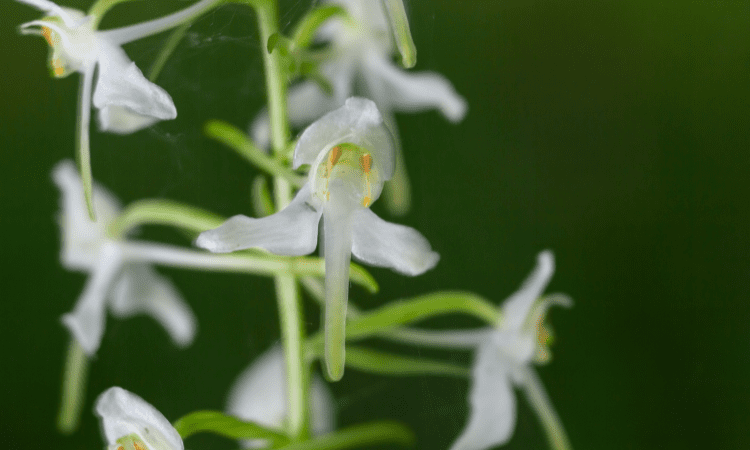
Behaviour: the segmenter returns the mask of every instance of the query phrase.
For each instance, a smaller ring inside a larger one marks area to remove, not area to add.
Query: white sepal
[[[255,247],[262,248],[279,255],[305,255],[311,253],[317,247],[318,225],[322,211],[318,211],[308,204],[310,197],[310,189],[309,184],[305,184],[292,201],[286,208],[273,215],[257,219],[239,215],[232,217],[219,227],[204,232],[199,235],[196,241],[197,246],[216,253],[223,253]]]
[[[109,445],[114,445],[121,439],[129,436],[135,435],[148,445],[149,450],[184,450],[184,445],[180,436],[171,424],[158,410],[138,396],[120,387],[112,387],[100,395],[96,402],[96,414],[100,417],[104,436]]]
[[[478,349],[472,370],[469,400],[470,410],[468,422],[462,433],[452,445],[450,450],[483,450],[490,449],[507,442],[510,438],[515,425],[516,413],[516,405],[507,363],[502,359],[500,354],[490,342],[484,342]]]

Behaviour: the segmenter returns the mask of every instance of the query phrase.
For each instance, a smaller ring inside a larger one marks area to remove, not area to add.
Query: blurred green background
[[[549,290],[571,294],[576,307],[551,311],[557,338],[551,364],[538,370],[576,448],[625,449],[745,448],[750,437],[750,391],[743,387],[750,376],[750,211],[747,175],[750,164],[750,11],[749,1],[416,0],[406,1],[418,53],[417,69],[442,72],[469,101],[465,122],[453,127],[435,112],[397,117],[413,182],[415,207],[401,222],[419,229],[443,257],[436,269],[414,280],[373,268],[382,288],[376,296],[353,287],[350,299],[367,309],[399,297],[440,289],[471,289],[499,303],[519,285],[533,266],[537,252],[548,247],[557,255],[557,271]],[[279,338],[271,280],[265,278],[159,269],[172,278],[199,318],[199,335],[189,350],[174,349],[165,332],[151,319],[108,320],[103,343],[92,368],[81,430],[66,438],[53,429],[68,337],[58,318],[72,308],[86,278],[59,265],[58,196],[49,172],[59,160],[73,157],[78,75],[62,80],[50,79],[46,66],[47,48],[42,39],[17,35],[16,26],[41,15],[28,6],[5,0],[0,7],[3,72],[0,125],[3,258],[0,340],[3,346],[0,442],[7,449],[69,449],[102,448],[97,421],[90,412],[95,395],[116,384],[140,394],[173,420],[194,409],[222,409],[232,379],[256,356]],[[247,8],[224,7],[200,19],[181,43],[157,82],[173,96],[180,117],[130,136],[101,135],[92,124],[93,175],[126,203],[141,198],[165,198],[189,202],[224,214],[251,213],[248,196],[254,171],[226,148],[202,136],[202,123],[216,117],[245,128],[264,101],[255,17]],[[447,448],[465,424],[467,381],[427,377],[387,378],[350,371],[334,388],[340,425],[387,418],[404,421],[416,431],[420,448]],[[104,20],[103,29],[177,10],[189,2],[148,0],[120,5]],[[517,427],[508,449],[546,448],[536,416],[521,399]],[[166,37],[162,35],[126,46],[127,53],[146,71]],[[285,29],[309,7],[307,1],[285,1],[280,10]],[[229,441],[198,436],[187,441],[189,449],[234,448]],[[177,243],[186,241],[169,229],[145,228],[139,237]],[[311,327],[318,323],[318,309],[306,298]],[[475,323],[452,318],[431,322],[433,326]],[[469,354],[449,354],[451,361],[469,363]],[[71,0],[64,5],[86,9],[89,1]],[[377,203],[372,209],[391,220]]]

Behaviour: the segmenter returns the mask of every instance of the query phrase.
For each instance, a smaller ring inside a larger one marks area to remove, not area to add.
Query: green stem
[[[286,90],[286,78],[282,71],[278,52],[267,52],[267,45],[269,38],[278,31],[277,6],[275,0],[248,0],[250,4],[256,8],[261,36],[261,48],[265,70],[265,78],[267,91],[269,116],[271,131],[271,143],[275,154],[283,153],[286,149],[290,136],[290,132],[287,117]]]
[[[304,324],[301,319],[300,304],[300,298],[295,277],[290,275],[277,275],[275,279],[275,286],[279,303],[279,311],[282,333],[282,341],[284,348],[286,372],[287,377],[288,409],[287,424],[289,433],[293,438],[304,439],[308,434],[308,414],[309,410],[307,392],[309,370],[305,359],[302,345],[305,339],[305,333]]]
[[[81,346],[75,339],[71,339],[64,368],[61,406],[58,414],[57,425],[59,431],[64,434],[70,434],[75,431],[78,427],[85,396],[87,378],[89,362]]]
[[[304,321],[300,308],[298,287],[295,277],[288,275],[278,275],[275,281],[281,319],[282,339],[284,350],[287,381],[288,422],[289,434],[295,439],[305,439],[309,433],[308,418],[308,378],[309,370],[303,354],[303,342],[305,338]],[[267,45],[269,38],[278,31],[277,4],[276,0],[245,0],[256,9],[261,38],[260,46],[263,57],[271,133],[271,144],[276,158],[282,157],[287,150],[290,134],[287,116],[286,93],[286,79],[281,68],[278,52],[267,52]],[[292,198],[292,191],[289,181],[274,175],[274,191],[277,211],[286,206]]]
[[[226,219],[214,213],[199,208],[173,201],[147,199],[131,203],[110,225],[108,231],[110,236],[114,239],[120,239],[137,226],[145,224],[154,224],[172,226],[191,232],[198,233],[219,227]]]
[[[391,443],[406,447],[412,447],[415,439],[412,432],[400,423],[383,421],[356,425],[319,437],[302,442],[298,442],[280,448],[280,450],[336,450],[354,448],[368,448],[378,444]]]

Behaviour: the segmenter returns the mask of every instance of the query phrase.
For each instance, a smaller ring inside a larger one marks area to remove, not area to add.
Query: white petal
[[[119,213],[120,207],[118,201],[109,191],[94,183],[94,207],[98,222],[91,222],[86,209],[81,180],[73,162],[69,160],[64,160],[55,166],[52,173],[53,180],[60,190],[61,194],[59,223],[62,231],[62,248],[61,259],[64,266],[69,269],[82,270],[91,270],[96,262],[100,248],[106,237],[106,227]]]
[[[99,125],[102,130],[118,133],[130,133],[150,125],[159,120],[165,120],[174,119],[178,114],[169,94],[160,87],[146,79],[134,63],[130,61],[121,49],[106,42],[101,42],[99,61],[99,76],[93,98],[93,105],[99,109]]]
[[[554,273],[554,257],[551,251],[547,251],[540,252],[537,258],[537,264],[534,270],[524,282],[520,289],[508,298],[502,305],[503,317],[503,322],[502,327],[505,329],[519,329],[524,325],[534,303],[542,295]]]
[[[506,443],[510,439],[515,424],[516,414],[515,399],[512,389],[512,385],[507,370],[493,345],[488,342],[479,347],[472,371],[472,384],[470,390],[470,413],[467,425],[461,434],[451,447],[451,450],[487,450]]]
[[[184,9],[163,17],[149,21],[125,27],[100,32],[103,38],[117,45],[122,45],[172,28],[187,22],[199,16],[216,5],[221,0],[202,0]]]
[[[392,176],[395,158],[393,137],[384,124],[381,116],[374,102],[367,99],[356,97],[348,98],[343,106],[327,114],[308,127],[301,135],[295,149],[293,167],[297,168],[303,164],[312,164],[321,152],[326,151],[332,146],[339,143],[350,143],[366,148],[372,153],[373,161],[378,167],[382,180],[387,180]]]
[[[143,264],[130,264],[125,267],[122,274],[113,290],[112,295],[111,312],[118,317],[128,317],[138,314],[148,314],[160,323],[168,332],[176,345],[183,347],[192,344],[196,331],[196,320],[192,311],[169,280],[157,274],[150,266]]]
[[[109,445],[115,444],[118,439],[136,433],[152,450],[183,450],[184,446],[182,440],[177,432],[167,419],[155,408],[138,396],[119,387],[112,387],[100,395],[96,402],[96,412],[102,422],[102,430]]]
[[[108,293],[122,266],[121,250],[114,244],[106,244],[99,253],[98,263],[86,284],[84,290],[73,311],[63,316],[62,321],[89,356],[95,354],[100,344],[104,329],[105,315],[105,306]]]
[[[78,21],[69,13],[70,9],[61,7],[50,1],[46,0],[16,0],[34,7],[40,10],[51,14],[60,18],[67,27],[73,27],[79,25]]]
[[[421,274],[435,266],[439,260],[439,254],[433,251],[427,239],[415,229],[406,226],[390,223],[383,220],[370,210],[365,208],[357,211],[354,217],[353,240],[352,252],[356,258],[370,265],[382,267],[388,267],[402,274],[413,276]]]
[[[161,120],[152,116],[142,115],[136,114],[124,107],[115,105],[109,105],[99,109],[98,120],[99,128],[103,131],[107,131],[119,134],[129,134],[148,127]]]
[[[274,346],[259,357],[246,369],[238,377],[230,390],[227,405],[227,412],[244,420],[255,422],[262,425],[279,429],[283,427],[287,414],[287,403],[286,378],[283,354],[279,346]],[[313,434],[318,435],[332,431],[334,426],[334,402],[331,394],[326,384],[318,376],[314,374],[311,385],[310,421]],[[246,443],[255,447],[262,445],[262,441],[252,441]]]
[[[235,216],[229,219],[218,228],[201,233],[196,241],[197,246],[216,253],[225,253],[255,247],[262,248],[278,255],[303,255],[311,253],[316,248],[317,242],[318,225],[322,211],[317,211],[306,202],[310,199],[310,191],[309,184],[305,184],[288,206],[277,213],[260,219],[255,219],[240,215]]]
[[[325,278],[326,298],[324,315],[325,351],[325,359],[326,367],[329,378],[335,381],[340,379],[343,375],[345,356],[345,332],[349,282],[349,268],[351,259],[353,215],[356,204],[349,203],[349,196],[340,180],[330,187],[330,200],[326,203],[324,216]]]
[[[456,92],[448,80],[436,73],[427,72],[417,73],[409,72],[399,69],[381,55],[375,52],[370,52],[365,59],[365,66],[364,75],[368,83],[367,88],[374,99],[380,105],[388,105],[395,110],[407,112],[418,112],[437,108],[450,122],[460,122],[467,112],[467,104],[464,98]]]

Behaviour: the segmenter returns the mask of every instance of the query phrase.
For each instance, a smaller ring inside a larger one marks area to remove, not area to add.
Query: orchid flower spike
[[[274,346],[259,357],[245,370],[239,375],[230,391],[227,404],[227,412],[243,420],[251,421],[270,428],[283,429],[288,414],[287,407],[286,375],[283,352],[279,346]],[[320,435],[333,431],[335,423],[335,411],[333,397],[324,381],[316,374],[311,381],[309,409],[312,435]],[[263,440],[243,441],[243,448],[255,448],[266,447],[268,443]]]
[[[162,18],[136,25],[102,32],[96,29],[100,17],[88,15],[78,10],[61,7],[48,0],[16,0],[30,5],[46,13],[44,18],[22,24],[19,29],[22,34],[35,34],[44,37],[51,49],[49,60],[51,74],[59,79],[77,71],[82,74],[79,93],[78,112],[78,158],[83,179],[86,202],[90,215],[94,220],[94,208],[91,198],[92,184],[89,145],[90,103],[98,110],[99,127],[103,131],[121,134],[128,134],[147,127],[158,121],[174,119],[178,113],[169,94],[160,87],[146,79],[136,65],[130,60],[122,49],[122,45],[165,30],[190,20],[216,4],[218,0],[203,0],[184,10]],[[98,67],[98,77],[94,87],[94,72]]]
[[[391,177],[394,167],[393,140],[373,101],[352,97],[340,108],[327,114],[307,128],[298,140],[293,159],[293,167],[297,168],[304,164],[310,164],[308,180],[287,207],[276,214],[259,219],[236,215],[216,229],[204,232],[198,238],[196,244],[213,252],[229,252],[258,246],[278,255],[304,255],[316,250],[319,220],[324,217],[324,252],[326,268],[326,304],[325,308],[326,364],[329,377],[337,381],[343,374],[345,317],[348,294],[348,271],[351,254],[367,264],[390,268],[410,276],[418,275],[437,265],[440,256],[432,251],[428,241],[417,231],[411,228],[386,222],[376,216],[368,207],[380,196],[384,181]]]
[[[72,162],[64,160],[54,168],[53,178],[62,194],[62,211],[59,221],[62,232],[61,262],[66,269],[90,273],[89,279],[73,311],[64,315],[62,321],[88,356],[92,356],[98,350],[103,334],[107,308],[117,317],[128,317],[138,314],[149,314],[167,330],[175,344],[182,347],[190,344],[195,336],[196,322],[194,315],[170,281],[158,274],[146,263],[128,260],[127,250],[121,241],[108,237],[107,227],[119,215],[119,202],[106,190],[94,183],[94,208],[100,218],[99,222],[92,222],[86,211],[81,181]]]
[[[470,394],[470,413],[468,424],[452,446],[450,450],[486,450],[507,443],[511,436],[515,425],[516,410],[513,386],[520,386],[545,426],[551,446],[556,449],[569,449],[570,445],[561,422],[554,409],[533,367],[534,364],[543,364],[550,360],[548,345],[551,336],[550,331],[543,323],[548,307],[554,304],[568,307],[573,302],[566,296],[558,294],[541,296],[554,272],[554,259],[551,252],[545,251],[539,254],[536,268],[519,290],[502,304],[502,321],[496,329],[484,330],[475,336],[476,353],[472,371],[472,384]],[[455,335],[470,345],[467,333]]]
[[[120,387],[111,387],[97,398],[95,410],[101,421],[101,428],[108,445],[106,450],[184,450],[184,444],[176,429],[170,423],[158,410],[138,396]]]

